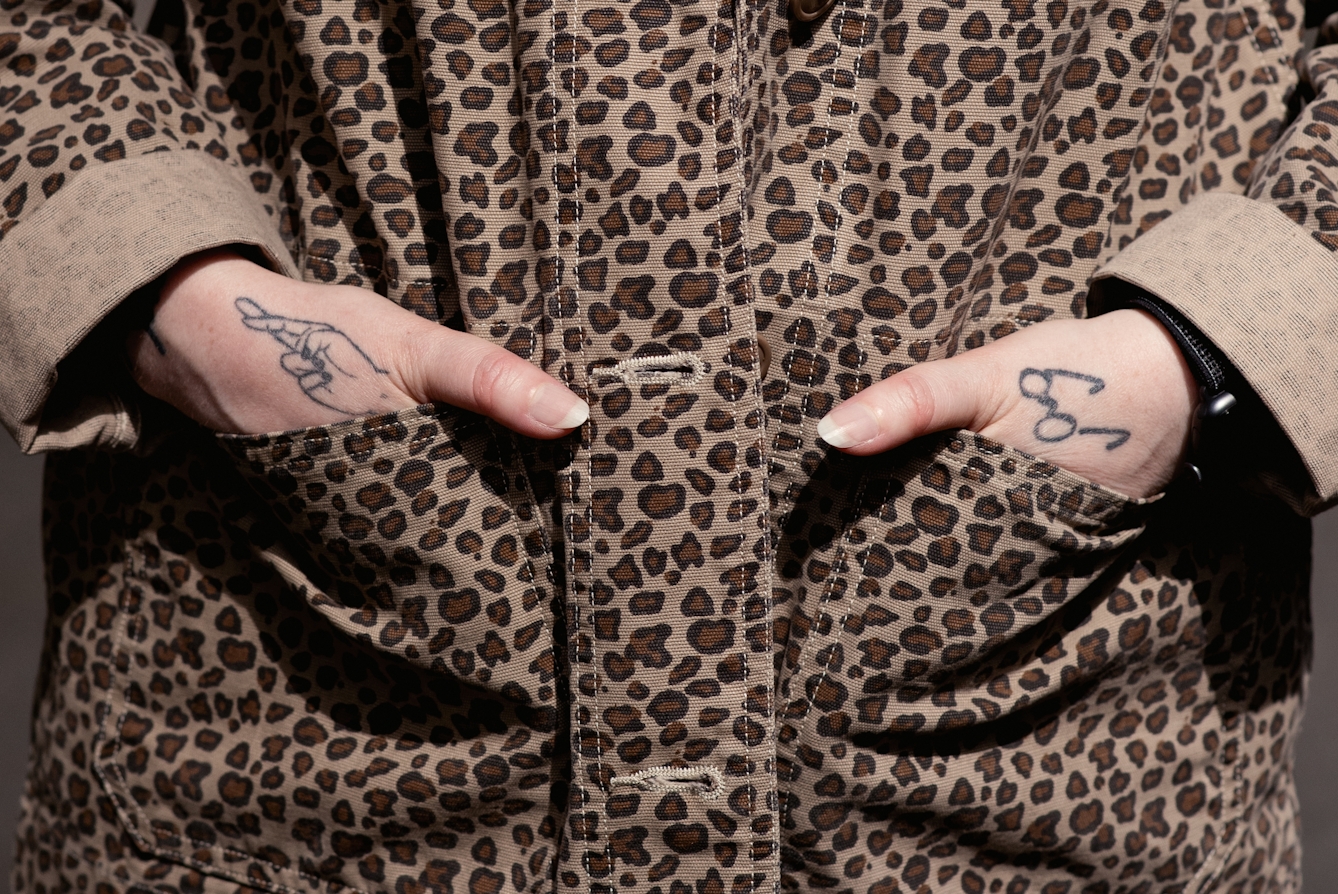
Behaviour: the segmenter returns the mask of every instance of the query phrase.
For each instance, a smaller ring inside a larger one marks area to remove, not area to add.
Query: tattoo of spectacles
[[[1051,388],[1056,378],[1067,378],[1084,382],[1090,386],[1087,393],[1092,396],[1105,389],[1105,382],[1100,378],[1062,369],[1044,369],[1026,368],[1021,371],[1019,378],[1019,389],[1023,396],[1040,404],[1046,411],[1045,415],[1034,425],[1033,434],[1037,440],[1047,443],[1063,441],[1075,435],[1093,435],[1110,437],[1104,449],[1113,450],[1123,445],[1132,436],[1130,431],[1117,428],[1081,426],[1075,416],[1060,410],[1058,402],[1051,394]]]

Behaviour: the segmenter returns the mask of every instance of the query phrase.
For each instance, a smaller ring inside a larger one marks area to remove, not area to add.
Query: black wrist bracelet
[[[1230,384],[1232,367],[1225,357],[1193,324],[1172,307],[1137,287],[1121,282],[1110,282],[1105,285],[1111,298],[1107,305],[1109,309],[1128,308],[1143,310],[1157,319],[1174,339],[1199,386],[1199,398],[1191,425],[1190,448],[1185,470],[1201,483],[1204,477],[1203,468],[1215,469],[1219,465],[1216,460],[1229,432],[1228,421],[1238,402]]]

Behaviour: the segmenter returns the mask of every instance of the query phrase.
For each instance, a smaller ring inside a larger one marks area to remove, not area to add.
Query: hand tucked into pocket
[[[360,288],[298,283],[224,251],[187,260],[168,278],[148,329],[132,334],[127,345],[139,386],[217,432],[256,433],[312,426],[439,401],[486,415],[525,435],[550,439],[566,433],[588,419],[588,406],[563,385],[528,362],[483,339],[432,323]]]
[[[1138,498],[1163,490],[1184,459],[1198,388],[1174,340],[1154,318],[1138,310],[1119,310],[1092,319],[1052,321],[1034,325],[983,347],[947,359],[918,365],[876,384],[834,408],[818,425],[818,433],[829,445],[858,456],[883,452],[924,434],[950,428],[966,428],[1052,462],[1111,489]]]

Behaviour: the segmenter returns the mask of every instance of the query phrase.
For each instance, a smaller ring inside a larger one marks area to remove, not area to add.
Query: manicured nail
[[[589,406],[565,388],[557,385],[545,385],[534,392],[529,410],[531,417],[539,423],[558,429],[573,429],[583,424],[589,417]]]
[[[819,436],[831,446],[842,449],[858,446],[872,440],[878,436],[880,429],[876,417],[859,403],[841,405],[826,416],[818,423],[817,430]]]

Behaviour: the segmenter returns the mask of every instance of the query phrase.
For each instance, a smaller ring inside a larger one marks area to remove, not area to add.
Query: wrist
[[[278,276],[248,257],[235,246],[226,246],[191,255],[181,260],[159,280],[159,287],[154,308],[155,314],[162,311],[168,304],[196,305],[202,301],[208,301],[217,296],[227,297],[231,292],[252,282]]]
[[[227,330],[232,298],[239,291],[257,291],[265,285],[264,279],[282,278],[245,257],[235,247],[223,247],[187,256],[159,278],[135,294],[135,306],[129,311],[131,322],[123,335],[123,348],[134,381],[145,393],[174,405],[193,416],[188,404],[199,401],[205,368],[227,372],[237,352],[219,349],[216,343]]]
[[[1204,465],[1211,467],[1218,465],[1213,457],[1215,449],[1229,433],[1240,387],[1230,361],[1192,322],[1171,305],[1139,287],[1116,279],[1103,284],[1106,297],[1105,308],[1112,310],[1129,310],[1142,313],[1156,321],[1174,342],[1192,377],[1195,392],[1185,466],[1188,474],[1202,482]]]

